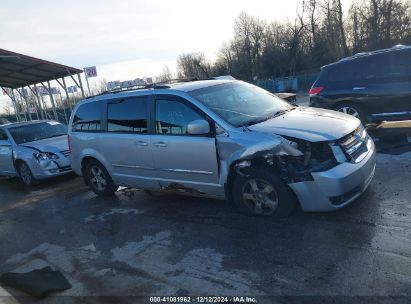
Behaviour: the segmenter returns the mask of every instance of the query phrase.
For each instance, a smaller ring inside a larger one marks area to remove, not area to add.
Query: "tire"
[[[365,123],[365,116],[363,111],[361,107],[358,105],[354,103],[352,103],[346,102],[348,103],[341,103],[335,106],[334,109],[336,111],[351,115],[357,118],[362,122]]]
[[[237,175],[233,183],[232,192],[234,202],[238,209],[243,213],[259,216],[286,217],[290,215],[294,210],[297,204],[296,198],[294,194],[283,181],[282,182],[275,172],[269,171],[273,169],[265,169],[259,168],[252,171],[249,176],[245,177]]]
[[[114,185],[114,183],[110,175],[104,166],[100,162],[93,160],[87,163],[85,171],[85,175],[86,181],[89,186],[93,192],[99,196],[112,196],[118,190],[118,186]]]
[[[38,184],[38,182],[34,177],[30,168],[24,161],[18,163],[17,169],[19,177],[22,183],[27,186],[33,186]]]

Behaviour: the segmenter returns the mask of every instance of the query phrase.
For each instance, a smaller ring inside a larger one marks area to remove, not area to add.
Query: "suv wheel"
[[[270,172],[265,169],[258,169],[251,173],[248,177],[238,176],[235,179],[233,186],[233,199],[239,210],[244,213],[261,216],[265,216],[284,217],[290,215],[294,209],[297,203],[295,197],[291,191],[277,176],[274,172]]]
[[[105,168],[100,162],[96,161],[90,161],[87,165],[85,171],[85,176],[87,183],[95,194],[99,196],[110,196],[114,194],[117,190],[119,186],[115,186],[109,174]]]
[[[364,116],[362,111],[358,105],[351,103],[340,103],[342,104],[338,104],[335,108],[336,111],[343,112],[343,113],[351,115],[359,119],[363,122],[364,122]]]
[[[37,182],[32,173],[29,167],[25,162],[21,162],[18,166],[18,173],[21,181],[27,186],[32,186],[36,184],[37,184]]]

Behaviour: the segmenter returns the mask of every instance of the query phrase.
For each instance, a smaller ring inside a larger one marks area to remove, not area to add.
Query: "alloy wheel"
[[[20,166],[20,176],[23,181],[26,185],[30,185],[30,184],[32,180],[32,175],[30,170],[28,166],[24,163],[23,162]]]
[[[243,200],[246,205],[252,212],[256,214],[269,215],[275,212],[278,206],[278,196],[276,191],[274,187],[268,182],[264,180],[260,179],[251,178],[245,182],[243,187],[242,194]]]
[[[357,118],[359,118],[360,114],[359,113],[355,108],[347,106],[344,106],[338,109],[339,112],[343,112],[343,113],[351,115]]]
[[[90,170],[90,181],[93,187],[99,191],[104,191],[104,190],[106,187],[107,183],[106,178],[103,172],[99,167],[95,166],[92,166]]]

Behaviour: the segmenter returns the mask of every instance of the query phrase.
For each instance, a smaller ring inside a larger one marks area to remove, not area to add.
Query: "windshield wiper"
[[[276,117],[283,115],[287,112],[291,111],[292,110],[296,108],[294,107],[284,110],[280,110],[270,115],[256,119],[249,121],[242,125],[240,126],[248,126],[263,122]]]

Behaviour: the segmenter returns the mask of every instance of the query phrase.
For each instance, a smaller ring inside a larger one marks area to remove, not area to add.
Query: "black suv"
[[[364,122],[374,122],[386,120],[402,120],[411,119],[411,46],[404,46],[400,45],[392,48],[366,53],[360,53],[323,67],[317,79],[310,90],[310,106],[332,109],[356,116]]]

